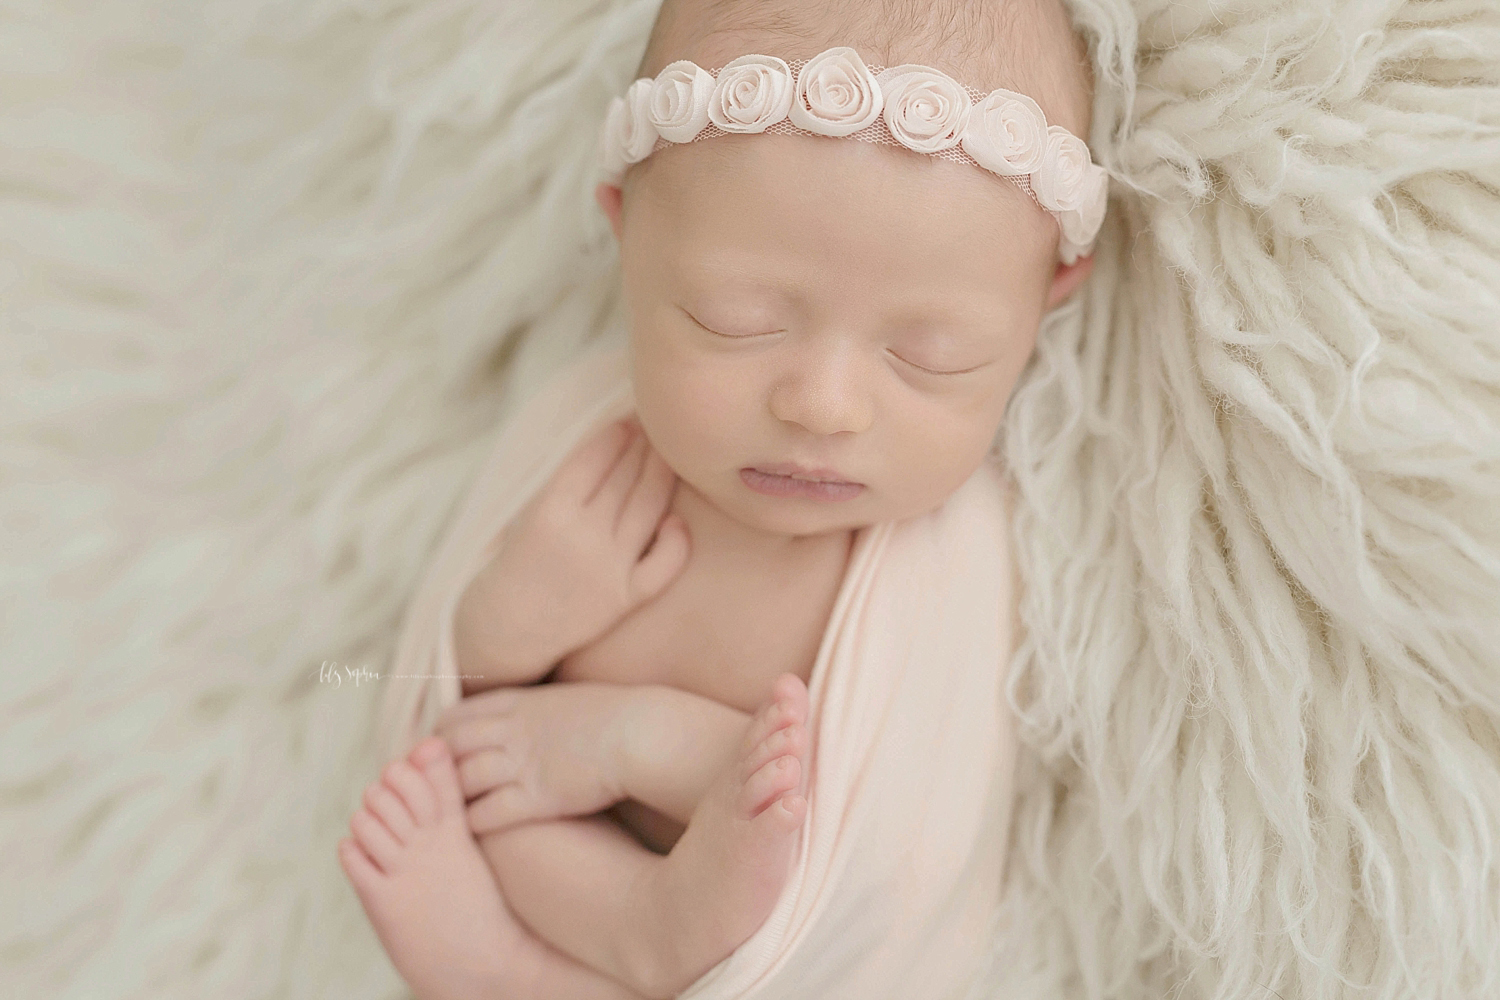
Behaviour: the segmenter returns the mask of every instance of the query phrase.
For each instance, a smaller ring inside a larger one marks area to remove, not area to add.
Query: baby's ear
[[[1077,258],[1073,264],[1067,265],[1059,263],[1056,267],[1044,311],[1049,311],[1066,299],[1089,274],[1093,267],[1094,259],[1092,255]]]
[[[621,187],[601,182],[595,189],[595,198],[609,219],[613,231],[618,242],[621,236],[622,192]]]

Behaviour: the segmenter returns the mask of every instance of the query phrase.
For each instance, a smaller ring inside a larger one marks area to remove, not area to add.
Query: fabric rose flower
[[[1054,125],[1047,129],[1047,140],[1041,164],[1031,174],[1031,184],[1042,206],[1052,211],[1067,212],[1078,209],[1085,195],[1084,186],[1091,160],[1087,146],[1077,137],[1062,127]]]
[[[881,87],[858,54],[851,47],[833,47],[815,56],[804,65],[798,76],[793,100],[789,110],[790,119],[797,127],[816,134],[836,137],[850,135],[872,124],[880,115],[883,104]]]
[[[964,151],[983,167],[997,174],[1011,176],[1030,173],[1037,169],[1045,152],[1047,123],[1041,110],[1035,101],[1025,95],[997,88],[973,107],[961,144]]]
[[[903,65],[885,70],[876,77],[883,96],[883,117],[892,135],[906,148],[922,153],[937,153],[958,145],[963,135],[973,103],[967,91],[954,80],[939,71],[921,65]]]
[[[708,107],[715,81],[709,73],[689,60],[679,60],[665,67],[652,82],[649,103],[649,115],[651,123],[663,137],[674,143],[691,142],[708,123]]]
[[[1065,265],[1072,265],[1081,257],[1090,254],[1093,248],[1092,244],[1086,245],[1079,245],[1072,243],[1064,237],[1059,240],[1058,253],[1058,259]]]
[[[1089,162],[1082,182],[1080,203],[1076,208],[1059,212],[1058,218],[1063,236],[1071,243],[1082,246],[1090,244],[1096,235],[1105,215],[1107,203],[1108,173],[1103,167]]]
[[[658,138],[657,130],[649,119],[648,106],[652,84],[651,79],[640,79],[632,83],[624,95],[611,102],[604,124],[601,137],[601,164],[611,180],[617,180],[628,166],[646,158],[654,148]]]
[[[708,119],[723,131],[733,133],[760,133],[786,117],[792,104],[796,83],[788,64],[780,58],[762,55],[748,55],[733,60],[720,69],[708,106]]]

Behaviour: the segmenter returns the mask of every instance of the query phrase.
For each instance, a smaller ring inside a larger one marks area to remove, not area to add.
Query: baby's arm
[[[655,596],[683,569],[691,545],[683,521],[668,511],[677,478],[633,421],[612,423],[579,445],[561,464],[551,478],[493,540],[494,555],[467,585],[455,610],[453,625],[454,652],[465,696],[497,686],[538,680],[565,655],[590,643],[636,607]]]
[[[735,759],[752,717],[722,703],[669,686],[576,682],[497,690],[468,698],[444,712],[435,732],[448,743],[458,763],[472,827],[478,835],[526,821],[593,814],[630,798],[686,825],[710,785]]]

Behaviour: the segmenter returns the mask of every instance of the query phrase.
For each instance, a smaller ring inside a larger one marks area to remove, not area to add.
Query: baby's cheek
[[[905,509],[896,516],[912,516],[930,510],[963,484],[979,465],[990,446],[993,430],[988,420],[938,410],[919,416],[914,415],[901,429],[900,450],[909,473],[899,476]]]
[[[741,450],[752,442],[746,439],[750,434],[749,419],[753,404],[751,387],[730,377],[728,372],[708,366],[700,369],[687,371],[674,388],[674,397],[683,436],[694,452],[703,458],[722,457],[727,449]]]
[[[734,435],[729,415],[742,408],[732,384],[705,367],[678,362],[640,371],[636,387],[637,403],[643,424],[654,446],[681,475],[688,472],[690,467],[711,459]]]

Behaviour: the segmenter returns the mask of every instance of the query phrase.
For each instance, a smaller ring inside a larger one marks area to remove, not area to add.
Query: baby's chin
[[[711,508],[715,515],[729,520],[740,528],[778,538],[806,538],[855,529],[875,522],[879,517],[870,515],[871,500],[869,488],[864,489],[859,497],[843,501],[825,501],[767,496],[756,493],[737,481],[730,481],[728,477],[715,477],[715,482],[690,486],[699,503]],[[689,485],[685,479],[678,488]]]

